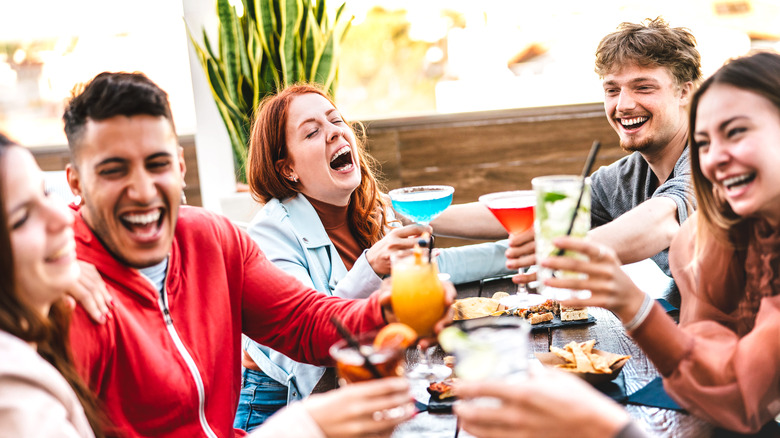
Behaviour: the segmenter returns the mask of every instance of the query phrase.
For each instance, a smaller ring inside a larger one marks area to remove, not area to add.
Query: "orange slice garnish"
[[[406,348],[414,344],[418,336],[415,330],[406,324],[400,323],[390,323],[379,331],[373,343],[374,348],[378,350],[385,348]]]

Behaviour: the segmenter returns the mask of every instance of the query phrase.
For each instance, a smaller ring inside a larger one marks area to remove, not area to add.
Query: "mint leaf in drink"
[[[544,203],[552,203],[566,198],[568,196],[567,195],[559,193],[553,192],[548,192],[544,194]]]

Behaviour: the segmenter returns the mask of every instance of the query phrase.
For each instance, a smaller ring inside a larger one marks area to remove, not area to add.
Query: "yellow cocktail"
[[[435,323],[441,319],[445,311],[445,290],[439,278],[438,268],[434,262],[429,262],[427,254],[417,251],[394,256],[392,266],[392,292],[391,299],[393,310],[399,321],[412,327],[422,337],[432,336]]]

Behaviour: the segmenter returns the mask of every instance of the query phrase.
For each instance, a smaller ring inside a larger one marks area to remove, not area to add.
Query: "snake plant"
[[[337,84],[339,48],[353,20],[344,16],[345,3],[337,9],[333,21],[328,17],[326,0],[242,0],[244,10],[240,16],[228,0],[217,0],[218,40],[216,45],[212,45],[204,28],[202,35],[202,46],[188,29],[188,33],[207,78],[215,101],[231,140],[236,171],[236,177],[239,182],[246,182],[245,168],[252,116],[254,111],[265,96],[275,93],[288,85],[301,82],[312,82],[320,84],[333,95]]]

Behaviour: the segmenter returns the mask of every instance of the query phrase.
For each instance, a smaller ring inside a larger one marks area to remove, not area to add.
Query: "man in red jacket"
[[[240,384],[241,332],[301,362],[328,364],[328,347],[340,337],[328,320],[335,314],[355,333],[375,329],[393,317],[387,292],[362,300],[343,300],[311,291],[270,263],[250,238],[223,217],[198,208],[180,206],[185,169],[182,149],[178,143],[166,93],[140,73],[101,73],[70,101],[63,118],[72,160],[66,171],[72,190],[83,199],[75,223],[78,257],[97,266],[114,298],[113,313],[105,325],[95,324],[81,308],[74,312],[71,330],[71,341],[76,364],[103,404],[117,435],[166,437],[181,436],[234,436],[233,423]]]

